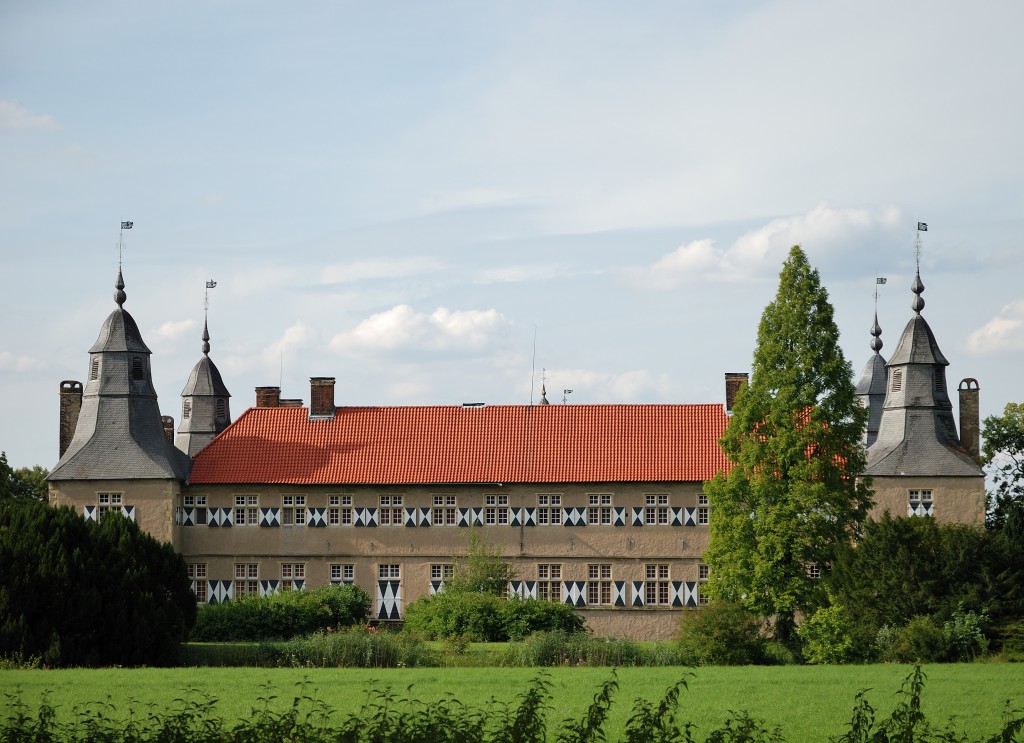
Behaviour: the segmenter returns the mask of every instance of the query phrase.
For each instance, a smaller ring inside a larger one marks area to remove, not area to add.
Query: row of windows
[[[611,563],[592,563],[587,565],[587,605],[612,605],[613,570]],[[669,563],[645,564],[645,604],[650,605],[669,605],[671,573]],[[536,571],[538,600],[560,602],[563,567],[561,563],[538,563]],[[259,563],[234,563],[234,593],[237,598],[259,595]],[[280,563],[280,578],[278,585],[280,590],[292,590],[300,587],[305,578],[306,563]],[[196,582],[195,592],[198,601],[206,603],[208,597],[205,579],[208,575],[207,563],[188,563],[188,577]],[[350,563],[334,563],[329,565],[331,582],[353,582],[355,578],[355,565]],[[445,581],[452,578],[455,566],[450,563],[430,564],[431,581]],[[384,580],[401,580],[401,564],[383,563],[378,565],[377,578]],[[710,571],[707,565],[701,563],[698,567],[698,580],[703,583],[709,579]],[[703,596],[700,603],[707,603]]]
[[[447,510],[456,511],[460,497],[453,495],[435,495],[432,499],[432,506],[435,512],[443,513]],[[561,494],[537,494],[536,506],[541,509],[550,508],[560,511],[563,504]],[[612,494],[589,494],[587,506],[592,509],[610,509],[614,504]],[[667,510],[670,505],[668,494],[650,494],[645,496],[645,507]],[[509,495],[482,495],[482,503],[485,508],[507,508],[509,504]],[[378,504],[381,509],[404,506],[404,495],[379,495]],[[353,495],[328,495],[328,507],[352,508],[353,504]],[[307,505],[306,495],[281,495],[281,507],[298,507]],[[245,506],[258,507],[260,495],[235,495],[235,507]],[[186,507],[207,506],[207,495],[184,495],[182,504]],[[708,496],[702,493],[698,497],[698,506],[709,506]],[[467,497],[463,496],[464,506]]]

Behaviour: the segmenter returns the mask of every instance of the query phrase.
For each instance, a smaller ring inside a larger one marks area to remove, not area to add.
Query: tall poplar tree
[[[865,452],[861,441],[868,413],[856,399],[851,369],[838,344],[839,335],[827,293],[799,245],[793,246],[783,266],[776,299],[766,307],[761,318],[750,383],[738,393],[727,429],[720,443],[732,467],[704,485],[713,508],[710,524],[710,544],[703,558],[712,570],[709,591],[712,598],[739,602],[757,614],[774,619],[777,638],[790,642],[796,612],[814,605],[820,588],[814,573],[830,568],[837,546],[850,538],[871,507],[871,488],[856,476],[865,469]]]

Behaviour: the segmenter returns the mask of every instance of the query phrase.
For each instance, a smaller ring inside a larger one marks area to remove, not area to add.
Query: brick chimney
[[[309,412],[309,418],[333,419],[335,415],[335,404],[334,397],[335,377],[314,377],[310,378],[311,392]]]
[[[69,446],[74,435],[82,405],[83,387],[81,382],[72,380],[64,380],[60,384],[59,454],[58,458],[63,456]]]
[[[174,418],[171,416],[161,416],[162,427],[165,438],[169,444],[174,445]]]
[[[735,402],[736,397],[741,387],[749,382],[749,377],[748,373],[727,373],[725,375],[725,409],[727,413],[731,413]]]
[[[280,400],[281,388],[276,386],[255,387],[256,401],[256,407],[268,407],[273,408],[280,407]]]
[[[973,378],[964,378],[959,385],[960,442],[967,454],[980,464],[981,460],[980,451],[980,417],[979,398],[980,388],[977,380]]]

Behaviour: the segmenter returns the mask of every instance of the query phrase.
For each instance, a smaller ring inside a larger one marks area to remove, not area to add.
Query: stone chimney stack
[[[965,451],[980,464],[981,460],[980,449],[980,415],[979,398],[980,388],[977,380],[973,378],[964,378],[959,385],[960,442]]]
[[[280,407],[280,400],[281,388],[276,386],[255,387],[256,401],[256,407],[268,407],[273,408]]]
[[[334,397],[335,377],[314,377],[310,378],[311,392],[309,414],[309,418],[333,419],[335,415],[335,402]]]
[[[69,446],[74,435],[82,405],[83,389],[81,382],[72,380],[65,380],[60,383],[59,458],[63,456]]]
[[[727,373],[725,375],[725,409],[727,413],[731,413],[735,402],[736,397],[742,385],[748,384],[749,380],[748,373]]]
[[[171,416],[161,416],[162,427],[164,435],[169,444],[174,445],[174,418]]]

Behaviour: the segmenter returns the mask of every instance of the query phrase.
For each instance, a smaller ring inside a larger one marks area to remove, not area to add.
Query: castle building
[[[726,404],[658,405],[547,405],[497,405],[356,407],[336,404],[334,377],[312,377],[309,406],[281,398],[280,387],[257,387],[255,404],[231,423],[228,390],[211,358],[208,327],[204,321],[202,353],[182,392],[182,419],[175,439],[172,420],[160,415],[151,376],[150,353],[125,305],[124,283],[119,271],[113,311],[91,350],[88,383],[61,382],[61,457],[50,477],[50,502],[72,506],[92,520],[116,509],[184,555],[200,603],[333,583],[358,583],[373,596],[373,617],[381,622],[400,621],[409,602],[439,590],[454,572],[454,555],[465,554],[470,529],[476,529],[512,563],[517,578],[506,588],[519,596],[573,604],[596,634],[637,638],[671,637],[681,608],[702,604],[701,584],[710,576],[702,560],[714,511],[702,484],[728,465],[718,444],[728,422],[728,408],[747,375],[726,374]],[[984,519],[984,485],[980,467],[958,440],[944,381],[945,361],[922,315],[920,277],[914,283],[914,314],[889,364],[878,354],[882,344],[876,318],[871,345],[876,354],[857,389],[876,423],[867,468],[878,494],[876,509],[970,522]]]

